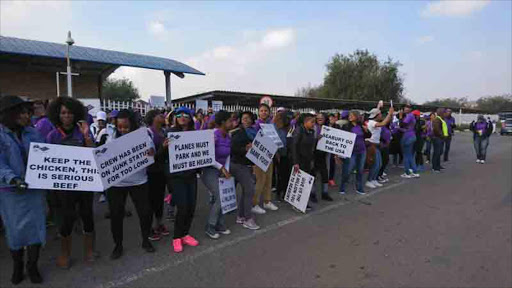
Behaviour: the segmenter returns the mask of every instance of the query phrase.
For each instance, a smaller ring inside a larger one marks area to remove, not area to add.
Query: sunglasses
[[[184,117],[182,118],[186,118],[189,119],[190,117],[191,116],[187,114],[183,114],[181,113],[177,115],[176,114],[176,118],[179,118],[177,119]]]

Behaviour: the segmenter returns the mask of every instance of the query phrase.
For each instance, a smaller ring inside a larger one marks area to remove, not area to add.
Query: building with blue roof
[[[65,76],[59,76],[60,72],[66,72],[66,65],[67,45],[63,44],[0,36],[0,95],[16,95],[28,97],[34,99],[50,99],[56,97],[58,90],[62,96],[67,94]],[[71,46],[70,53],[72,72],[80,74],[73,77],[73,97],[80,98],[101,98],[101,89],[103,81],[118,68],[122,66],[159,70],[163,71],[165,77],[166,97],[167,103],[171,102],[171,88],[170,75],[173,74],[183,79],[186,74],[204,75],[205,74],[185,64],[172,59],[115,51],[78,46]]]

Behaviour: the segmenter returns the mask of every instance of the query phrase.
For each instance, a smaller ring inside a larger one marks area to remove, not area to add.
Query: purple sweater
[[[358,154],[364,153],[366,150],[365,142],[364,137],[364,132],[361,126],[359,125],[353,127],[351,132],[356,134],[356,139],[354,144],[353,153]]]
[[[215,152],[215,158],[216,162],[217,162],[224,166],[226,165],[226,161],[228,157],[231,153],[231,136],[227,132],[224,138],[220,129],[216,129],[214,130]]]
[[[74,146],[85,146],[85,139],[78,126],[75,126],[70,134],[66,134],[62,129],[58,128],[53,130],[48,134],[46,138],[46,142],[50,144],[54,144]],[[92,134],[91,137],[92,139]]]
[[[406,138],[411,138],[415,136],[416,135],[415,128],[416,121],[415,117],[412,113],[408,113],[403,121],[401,122],[405,124],[405,126],[400,130],[404,132],[403,137]]]
[[[44,116],[40,118],[35,122],[34,126],[39,132],[44,139],[46,139],[46,138],[51,131],[55,129],[54,125],[51,122],[46,116]]]

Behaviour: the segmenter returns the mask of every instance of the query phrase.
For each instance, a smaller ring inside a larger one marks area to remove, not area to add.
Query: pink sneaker
[[[183,239],[175,239],[174,238],[173,243],[174,252],[179,253],[183,251],[182,240]]]
[[[194,247],[199,245],[199,243],[196,239],[189,235],[187,235],[181,239],[183,243],[184,244],[189,246],[193,246]]]

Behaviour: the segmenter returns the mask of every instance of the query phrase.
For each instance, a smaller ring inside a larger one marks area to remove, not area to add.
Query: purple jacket
[[[44,139],[46,139],[46,138],[51,131],[55,129],[55,127],[51,122],[46,116],[44,116],[35,121],[34,126]]]
[[[381,126],[381,140],[380,138],[381,146],[384,147],[388,147],[390,143],[391,139],[391,132],[387,126],[383,126],[382,128]]]
[[[226,161],[228,157],[231,153],[231,136],[227,132],[224,138],[220,129],[216,129],[214,130],[215,152],[215,159],[216,161],[224,166],[226,165]]]
[[[54,129],[48,134],[46,138],[46,142],[50,144],[54,144],[74,146],[85,146],[85,139],[78,126],[76,126],[70,134],[66,134],[61,128]],[[90,136],[92,139],[92,134]]]
[[[259,131],[261,127],[260,128],[260,124],[269,124],[273,121],[272,120],[270,117],[265,121],[264,121],[261,119],[256,120],[255,124],[252,126],[257,130],[255,131]]]
[[[445,123],[446,122],[448,130],[448,134],[451,135],[453,135],[453,129],[455,126],[455,118],[451,116],[449,117],[444,119]]]
[[[351,129],[351,132],[356,134],[356,139],[354,144],[353,153],[358,154],[364,153],[366,150],[365,142],[364,137],[364,132],[361,126],[359,125],[355,126]]]
[[[415,127],[416,121],[415,117],[412,113],[408,113],[405,117],[402,122],[404,125],[402,129],[401,127],[401,131],[404,132],[403,137],[406,138],[411,138],[416,136]]]

